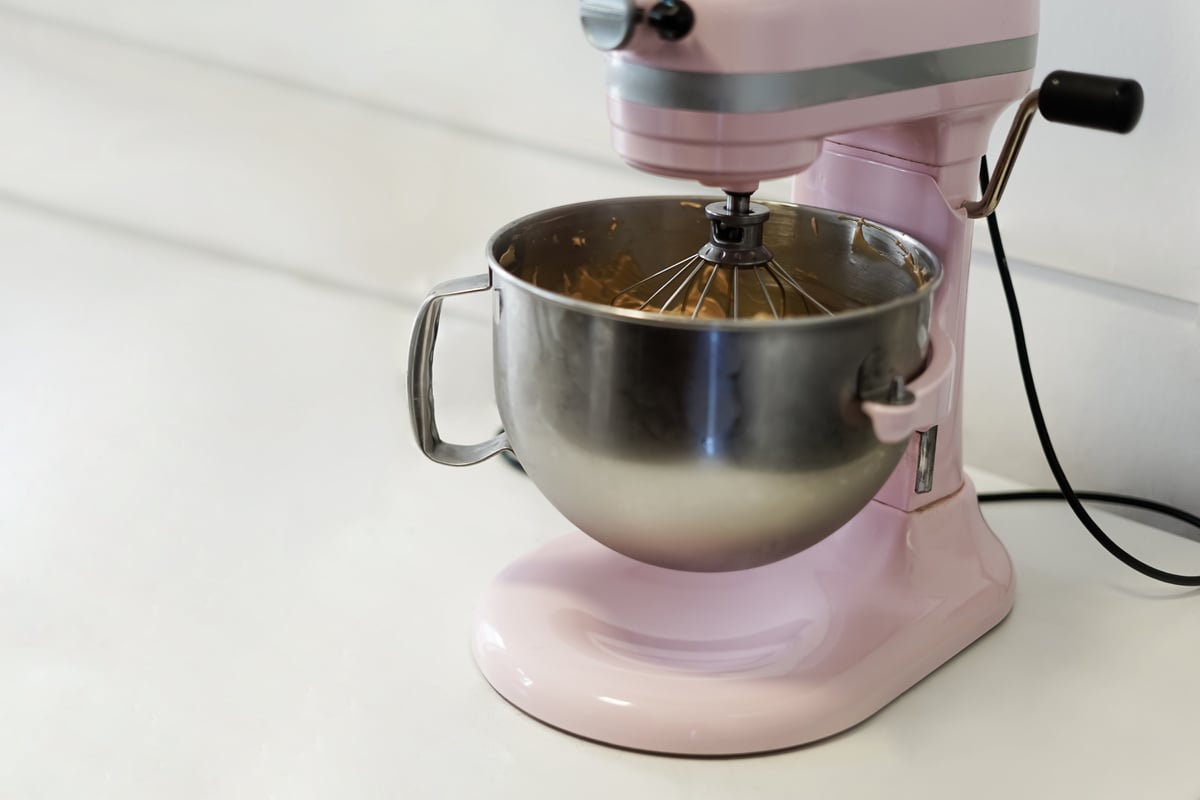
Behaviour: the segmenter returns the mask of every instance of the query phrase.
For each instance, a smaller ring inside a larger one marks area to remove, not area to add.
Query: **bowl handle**
[[[861,409],[870,418],[877,438],[883,443],[897,443],[905,440],[917,431],[925,430],[935,425],[951,411],[953,403],[953,387],[956,364],[956,348],[951,340],[935,322],[931,327],[930,345],[931,353],[925,370],[912,382],[901,387],[896,398],[888,402],[865,401]]]
[[[435,418],[432,375],[434,348],[437,336],[443,300],[448,297],[484,291],[492,288],[490,272],[479,275],[447,281],[437,285],[426,297],[419,308],[415,321],[409,349],[408,372],[409,409],[415,436],[424,454],[433,461],[450,466],[465,466],[478,463],[504,451],[512,451],[507,435],[503,432],[488,441],[469,445],[447,443],[440,438]]]

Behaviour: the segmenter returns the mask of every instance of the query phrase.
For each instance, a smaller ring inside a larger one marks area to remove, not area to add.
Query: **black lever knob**
[[[1141,85],[1135,80],[1066,71],[1054,71],[1047,76],[1039,91],[1038,107],[1043,117],[1050,121],[1125,134],[1135,129],[1141,117],[1144,105],[1144,95]]]
[[[655,4],[648,12],[646,18],[647,24],[654,28],[662,39],[669,41],[677,41],[687,35],[693,28],[695,21],[695,14],[691,7],[682,0],[664,0]]]

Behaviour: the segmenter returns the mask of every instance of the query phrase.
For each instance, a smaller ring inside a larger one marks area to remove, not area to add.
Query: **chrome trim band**
[[[791,72],[730,74],[677,71],[644,66],[619,57],[609,60],[607,78],[611,93],[620,100],[651,106],[694,111],[729,113],[754,113],[789,111],[845,100],[862,98],[937,85],[1029,70],[1034,67],[1038,36],[1032,36]]]

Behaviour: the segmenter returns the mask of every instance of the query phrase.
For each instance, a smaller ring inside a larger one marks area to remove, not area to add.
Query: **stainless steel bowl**
[[[942,275],[937,260],[924,246],[898,231],[830,211],[774,202],[764,236],[779,261],[802,266],[820,286],[866,305],[831,316],[757,320],[707,320],[613,308],[600,296],[591,301],[568,297],[580,274],[601,275],[617,262],[647,274],[694,251],[707,239],[706,198],[658,197],[595,201],[543,211],[507,225],[488,243],[489,273],[440,285],[426,298],[415,323],[409,362],[410,407],[416,436],[427,457],[444,464],[467,465],[511,449],[544,495],[574,524],[608,547],[649,564],[690,571],[727,571],[760,566],[800,552],[838,529],[867,504],[896,466],[906,445],[879,442],[861,403],[885,400],[895,378],[912,379],[922,371],[927,351],[933,292]],[[484,444],[456,445],[441,441],[434,415],[432,392],[433,351],[442,300],[449,295],[493,289],[494,382],[505,433]]]

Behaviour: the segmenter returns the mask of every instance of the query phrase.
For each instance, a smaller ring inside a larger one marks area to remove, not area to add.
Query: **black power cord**
[[[1032,500],[1065,500],[1088,531],[1109,553],[1128,566],[1146,576],[1165,583],[1189,587],[1200,587],[1200,575],[1188,576],[1165,571],[1145,563],[1116,544],[1094,520],[1082,504],[1082,500],[1096,501],[1136,507],[1167,515],[1200,529],[1200,518],[1181,509],[1141,498],[1094,492],[1076,492],[1072,487],[1059,461],[1049,435],[1032,374],[1022,321],[1000,232],[996,214],[992,213],[987,219],[989,232],[1010,315],[1021,373],[1034,425],[1049,467],[1060,489],[1059,493],[1042,491],[980,494],[980,502],[998,502]],[[985,189],[991,179],[985,156],[981,161],[980,176],[981,186]]]

